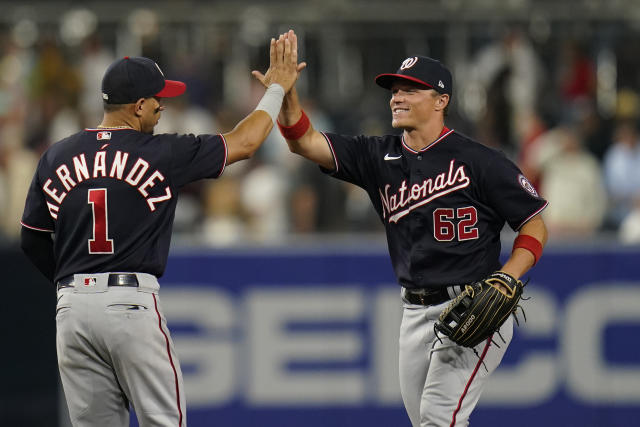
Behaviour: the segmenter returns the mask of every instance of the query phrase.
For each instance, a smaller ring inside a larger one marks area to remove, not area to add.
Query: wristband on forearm
[[[541,256],[543,248],[541,243],[535,238],[531,236],[522,234],[518,235],[514,241],[512,252],[517,248],[522,248],[527,250],[533,254],[534,258],[534,266]]]
[[[276,83],[272,83],[267,89],[264,95],[258,104],[255,110],[261,110],[266,112],[272,118],[272,122],[275,123],[281,108],[285,93],[283,87]]]
[[[303,110],[301,110],[302,114],[300,118],[294,125],[290,126],[284,126],[278,121],[278,126],[283,137],[288,140],[297,140],[301,138],[306,133],[310,126],[310,122],[309,119]]]

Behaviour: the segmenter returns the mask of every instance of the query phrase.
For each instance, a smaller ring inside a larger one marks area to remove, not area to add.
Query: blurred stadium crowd
[[[448,126],[500,149],[517,162],[542,195],[551,202],[544,214],[554,240],[584,239],[604,233],[626,243],[640,242],[640,85],[639,60],[633,40],[640,34],[640,26],[629,21],[556,22],[530,17],[511,22],[429,20],[329,23],[318,20],[275,22],[260,3],[240,2],[242,7],[232,18],[207,20],[205,16],[171,20],[171,12],[128,7],[121,17],[82,7],[56,11],[55,18],[29,8],[11,9],[0,27],[0,233],[9,241],[17,239],[25,195],[40,154],[52,143],[85,127],[96,127],[102,116],[100,85],[103,72],[117,56],[142,55],[156,59],[168,77],[188,82],[187,95],[168,103],[155,132],[212,133],[226,132],[255,105],[263,91],[250,75],[252,69],[266,70],[268,39],[291,26],[301,36],[300,59],[309,63],[299,82],[309,116],[317,129],[350,134],[379,134],[391,132],[387,93],[372,82],[376,74],[394,71],[406,56],[423,53],[443,60],[454,72],[454,93]],[[186,187],[181,194],[176,217],[175,236],[191,243],[213,245],[278,243],[288,238],[346,233],[379,233],[383,231],[363,190],[324,177],[315,166],[290,154],[283,139],[275,129],[256,157],[228,168],[221,178]]]

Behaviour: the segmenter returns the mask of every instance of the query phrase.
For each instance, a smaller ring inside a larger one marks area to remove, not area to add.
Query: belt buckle
[[[429,289],[424,288],[420,289],[408,290],[411,297],[416,299],[420,305],[429,306],[438,304],[443,301],[443,294],[447,294],[446,289]]]
[[[436,289],[432,289],[434,290],[425,290],[425,291],[421,296],[421,301],[422,299],[424,305],[433,305],[437,303],[436,299],[439,299],[440,295],[440,290]]]
[[[139,285],[136,274],[126,273],[127,274],[119,273],[110,273],[108,281],[108,286],[117,286],[132,287],[136,287]]]

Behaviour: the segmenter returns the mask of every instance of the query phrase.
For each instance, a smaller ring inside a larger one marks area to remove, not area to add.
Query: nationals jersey
[[[469,283],[483,277],[500,268],[500,233],[506,221],[513,230],[517,230],[532,217],[542,211],[547,205],[517,167],[501,153],[445,127],[439,138],[420,151],[413,150],[404,141],[403,136],[347,136],[328,133],[324,134],[333,153],[335,164],[335,170],[320,169],[337,178],[354,184],[366,190],[385,228],[392,265],[400,285],[409,288],[432,288]]]
[[[152,274],[159,277],[163,274],[167,261],[178,190],[187,183],[203,178],[214,178],[221,175],[226,164],[227,148],[222,135],[207,135],[145,134],[132,129],[86,129],[51,146],[41,157],[27,196],[22,225],[31,229],[55,233],[54,250],[56,262],[54,282],[70,274],[110,272],[139,272]]]

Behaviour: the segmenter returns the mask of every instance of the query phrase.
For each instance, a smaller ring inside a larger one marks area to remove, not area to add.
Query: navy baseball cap
[[[146,57],[130,57],[126,56],[111,64],[107,69],[102,80],[102,98],[108,104],[127,104],[136,102],[139,98],[158,97],[175,97],[185,92],[186,84],[180,81],[166,80],[163,73],[157,63]]]
[[[379,74],[374,81],[380,86],[386,89],[390,89],[394,81],[400,79],[407,80],[421,84],[433,89],[443,94],[452,95],[452,77],[451,73],[440,61],[424,56],[413,56],[404,60],[396,73]]]

